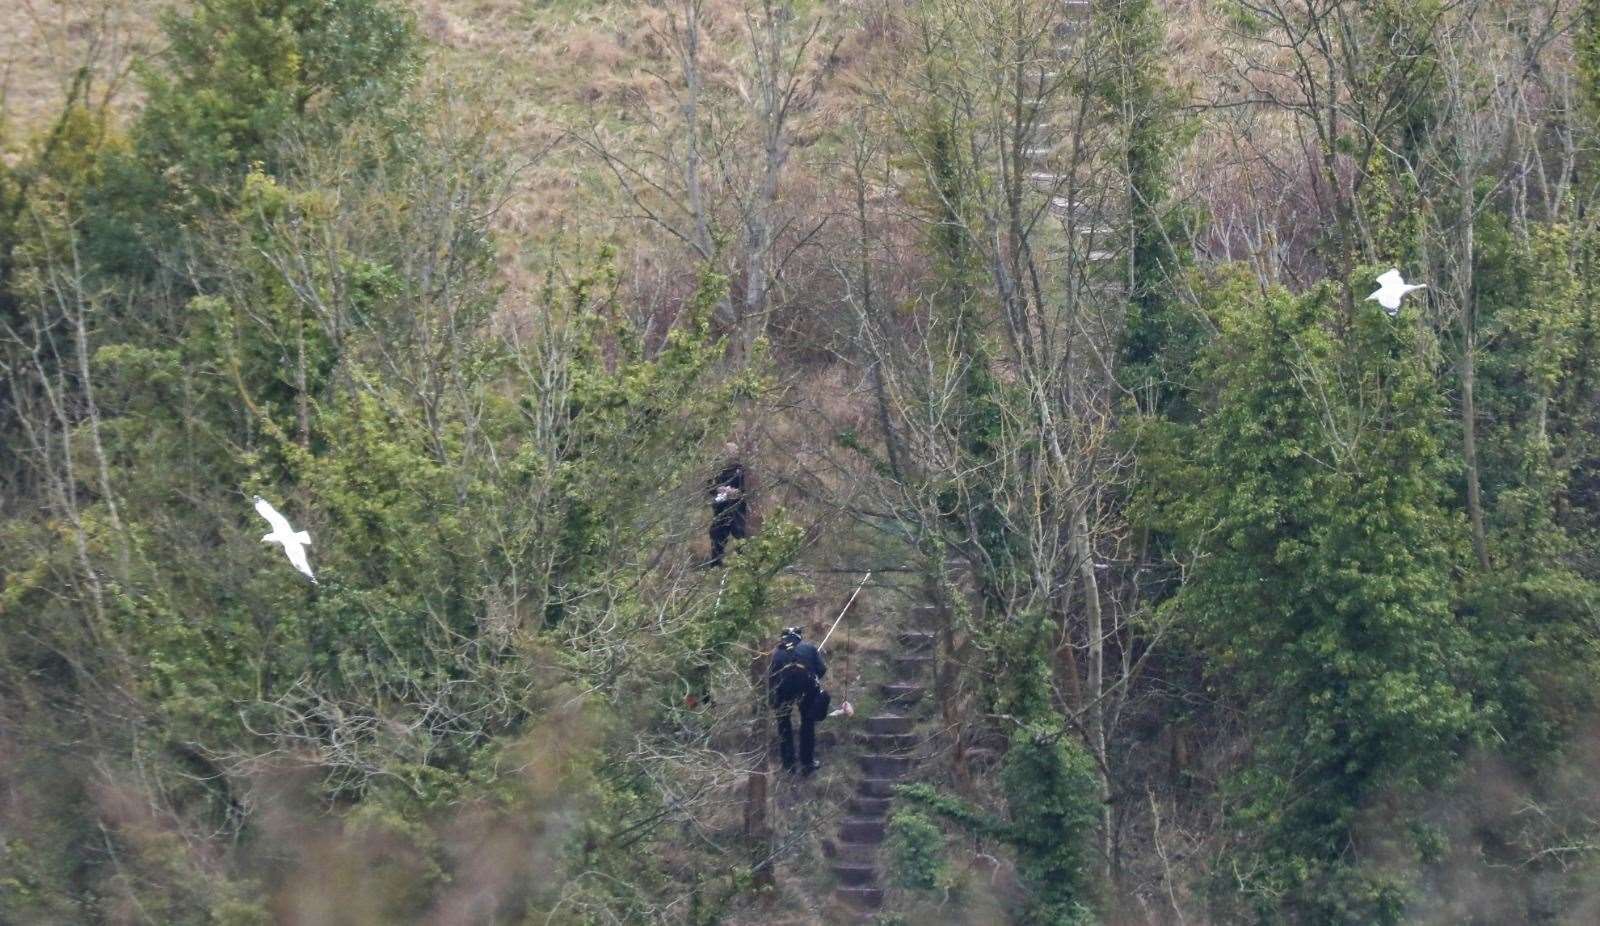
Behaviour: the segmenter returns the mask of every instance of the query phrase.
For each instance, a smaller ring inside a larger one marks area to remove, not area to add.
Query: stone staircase
[[[916,732],[919,722],[919,706],[927,700],[926,682],[931,681],[936,636],[928,629],[905,629],[896,633],[897,651],[888,659],[889,679],[877,685],[886,709],[863,720],[855,736],[861,752],[856,757],[861,772],[847,805],[848,815],[839,823],[831,865],[837,884],[834,896],[841,906],[869,920],[884,901],[879,857],[896,784],[906,778],[920,760],[917,752],[923,738]]]
[[[1046,112],[1031,128],[1031,134],[1019,151],[1029,165],[1027,180],[1034,189],[1048,196],[1048,211],[1059,223],[1063,232],[1076,240],[1068,251],[1051,255],[1046,260],[1060,260],[1070,254],[1091,265],[1112,261],[1117,255],[1106,238],[1114,232],[1101,208],[1088,203],[1081,203],[1061,194],[1072,179],[1057,162],[1057,156],[1068,143],[1054,116]],[[1061,10],[1054,25],[1055,53],[1063,60],[1081,53],[1080,43],[1093,15],[1092,0],[1058,0]],[[1109,280],[1093,279],[1087,282],[1086,289],[1105,297],[1114,298],[1125,295],[1125,288],[1113,273]],[[1061,78],[1063,62],[1042,62],[1033,76],[1043,84],[1050,84]],[[1033,101],[1033,105],[1047,105],[1043,99]]]

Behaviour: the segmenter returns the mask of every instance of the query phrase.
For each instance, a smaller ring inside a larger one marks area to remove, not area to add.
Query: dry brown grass
[[[437,87],[474,86],[502,125],[506,144],[522,164],[497,225],[509,254],[507,279],[514,290],[538,284],[541,266],[565,251],[582,253],[600,240],[624,245],[623,264],[684,269],[682,249],[658,230],[641,225],[594,158],[564,135],[570,129],[601,124],[618,148],[640,147],[651,135],[650,120],[672,120],[674,66],[667,9],[620,0],[585,3],[531,3],[524,0],[408,0],[432,49],[431,70]],[[0,56],[4,114],[24,131],[12,135],[13,143],[56,112],[74,70],[87,60],[94,68],[93,95],[124,111],[137,101],[137,89],[127,75],[131,62],[152,52],[159,37],[156,13],[174,0],[15,0],[0,3]],[[799,119],[783,195],[811,214],[828,210],[830,188],[837,186],[836,162],[815,154],[862,114],[868,74],[885,67],[892,23],[865,3],[838,7],[837,42],[821,92]],[[1179,190],[1221,216],[1235,204],[1221,202],[1227,190],[1247,189],[1237,181],[1265,159],[1263,142],[1276,158],[1291,140],[1282,126],[1234,112],[1201,116],[1206,125],[1184,168]],[[1167,0],[1171,74],[1197,100],[1218,99],[1227,72],[1226,35],[1212,4],[1197,0]],[[706,0],[704,62],[708,89],[735,97],[748,92],[738,77],[747,42],[741,0]],[[651,287],[667,305],[678,300],[682,287],[660,278]]]
[[[20,129],[23,138],[58,112],[79,68],[88,68],[89,77],[83,96],[91,105],[125,108],[136,100],[129,67],[151,49],[158,33],[156,12],[165,5],[157,0],[8,0],[0,5],[0,119]]]

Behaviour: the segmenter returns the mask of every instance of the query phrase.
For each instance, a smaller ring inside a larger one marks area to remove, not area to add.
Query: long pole
[[[869,570],[850,598],[838,617],[826,635],[818,646],[819,652],[828,641],[862,589],[870,578],[873,572]]]

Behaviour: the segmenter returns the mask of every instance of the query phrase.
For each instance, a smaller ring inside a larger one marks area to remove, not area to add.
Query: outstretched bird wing
[[[294,533],[286,518],[277,511],[271,504],[257,495],[254,500],[255,509],[261,516],[269,522],[273,533],[288,536]]]
[[[317,581],[309,564],[304,546],[297,543],[285,543],[284,548],[290,562],[297,570],[307,576],[313,583]]]
[[[1379,286],[1385,289],[1400,287],[1405,285],[1402,275],[1398,269],[1391,269],[1378,277],[1377,282]]]

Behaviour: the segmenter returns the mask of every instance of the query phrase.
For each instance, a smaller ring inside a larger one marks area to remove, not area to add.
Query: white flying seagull
[[[1377,300],[1390,316],[1397,315],[1403,297],[1408,293],[1426,288],[1425,284],[1407,284],[1398,269],[1392,269],[1376,278],[1380,288],[1370,295],[1368,301]]]
[[[263,543],[281,543],[292,565],[317,585],[317,581],[308,562],[305,548],[311,544],[309,533],[305,531],[295,531],[284,516],[263,498],[256,496],[254,500],[255,509],[272,526],[272,532],[261,537]]]

